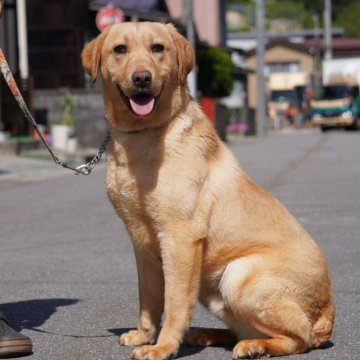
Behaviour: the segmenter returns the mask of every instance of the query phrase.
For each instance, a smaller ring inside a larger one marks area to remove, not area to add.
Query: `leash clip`
[[[84,164],[82,165],[81,165],[77,167],[76,166],[75,172],[76,170],[75,175],[83,174],[81,175],[90,175],[91,171],[92,171],[93,167],[91,168],[87,165],[89,164]]]

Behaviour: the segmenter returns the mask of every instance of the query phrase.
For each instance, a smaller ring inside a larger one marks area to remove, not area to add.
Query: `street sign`
[[[99,30],[103,31],[106,27],[114,24],[123,22],[125,20],[125,16],[122,10],[113,6],[114,5],[107,5],[107,6],[100,8],[96,16],[96,24]]]

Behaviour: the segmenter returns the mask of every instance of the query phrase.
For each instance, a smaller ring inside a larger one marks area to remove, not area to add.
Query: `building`
[[[323,36],[322,31],[314,29],[305,29],[303,30],[292,31],[276,32],[267,32],[266,37],[269,42],[276,40],[285,40],[294,43],[303,43],[309,40],[314,39],[318,37],[320,38]],[[241,49],[246,51],[250,51],[256,48],[257,42],[257,35],[255,31],[251,32],[231,32],[227,34],[227,45],[237,49]],[[341,28],[332,28],[332,39],[343,37],[345,31]]]
[[[58,99],[63,89],[70,89],[81,109],[76,109],[77,125],[81,127],[81,134],[89,134],[91,126],[104,133],[106,125],[103,121],[101,87],[99,83],[93,85],[81,66],[80,55],[85,43],[96,36],[99,32],[95,23],[97,11],[108,3],[108,0],[32,0],[27,2],[26,15],[26,23],[22,24],[27,40],[28,49],[25,55],[20,53],[23,49],[18,47],[18,40],[16,34],[19,34],[18,1],[12,0],[5,0],[4,16],[0,21],[0,44],[18,81],[22,85],[22,92],[27,96],[26,100],[34,114],[44,123],[51,124],[57,121],[60,115]],[[183,4],[181,0],[112,0],[113,5],[122,9],[126,21],[149,21],[174,22],[184,35],[186,30],[181,21]],[[225,43],[224,12],[224,2],[219,0],[194,0],[193,11],[197,41],[213,46],[218,46]],[[2,81],[0,87],[1,95],[0,128],[14,135],[29,134],[31,130],[19,111],[6,86]],[[23,77],[21,73],[20,58],[27,60],[28,74],[23,81],[19,81]],[[79,140],[85,145],[94,144],[93,134]],[[90,109],[87,113],[84,108]]]
[[[266,85],[266,91],[268,95],[268,99],[271,99],[271,92],[276,91],[292,91],[293,93],[288,96],[294,96],[293,101],[297,102],[302,100],[294,97],[297,87],[305,87],[309,86],[313,83],[316,72],[316,60],[312,48],[299,44],[289,42],[285,40],[276,40],[270,42],[266,45],[265,56],[265,60],[266,66],[263,70],[267,80]],[[249,75],[248,84],[248,103],[250,108],[255,109],[257,106],[257,90],[256,73]],[[251,69],[257,69],[256,49],[249,51],[246,60],[247,67]]]
[[[324,52],[324,40],[306,39],[302,43],[293,42],[283,39],[276,39],[268,42],[266,46],[265,55],[266,66],[264,72],[268,82],[268,90],[271,90],[271,85],[275,81],[271,79],[273,74],[286,74],[290,86],[292,81],[294,86],[302,86],[314,87],[317,79],[321,82],[321,64]],[[335,38],[332,40],[333,58],[356,57],[360,56],[360,38]],[[254,75],[249,77],[249,107],[256,107],[256,80]],[[247,52],[246,65],[249,69],[257,70],[256,59],[256,49],[254,48]],[[299,83],[295,80],[296,78],[301,82]],[[278,75],[276,77],[280,79]]]
[[[193,16],[197,34],[199,40],[206,43],[211,46],[222,46],[226,45],[225,11],[226,2],[219,0],[193,0]],[[170,16],[174,19],[181,20],[182,14],[183,0],[167,0],[166,3],[168,7]]]

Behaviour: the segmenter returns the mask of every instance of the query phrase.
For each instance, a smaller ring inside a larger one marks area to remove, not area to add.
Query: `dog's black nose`
[[[151,86],[152,80],[152,76],[150,72],[146,70],[144,71],[137,71],[133,73],[132,78],[133,83],[136,87],[140,88],[147,89]]]

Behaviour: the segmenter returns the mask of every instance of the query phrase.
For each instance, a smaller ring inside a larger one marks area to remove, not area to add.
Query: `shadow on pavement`
[[[194,347],[186,345],[181,345],[178,353],[176,358],[178,359],[184,357],[190,356],[199,353],[205,349],[205,347]]]
[[[326,350],[331,348],[335,345],[332,341],[328,341],[322,345],[317,349],[315,350]]]
[[[58,307],[69,306],[78,303],[79,299],[66,299],[59,298],[55,299],[42,299],[22,301],[17,302],[0,304],[0,311],[2,311],[8,319],[11,325],[15,330],[20,331],[23,329],[32,329],[40,326],[56,312]]]

